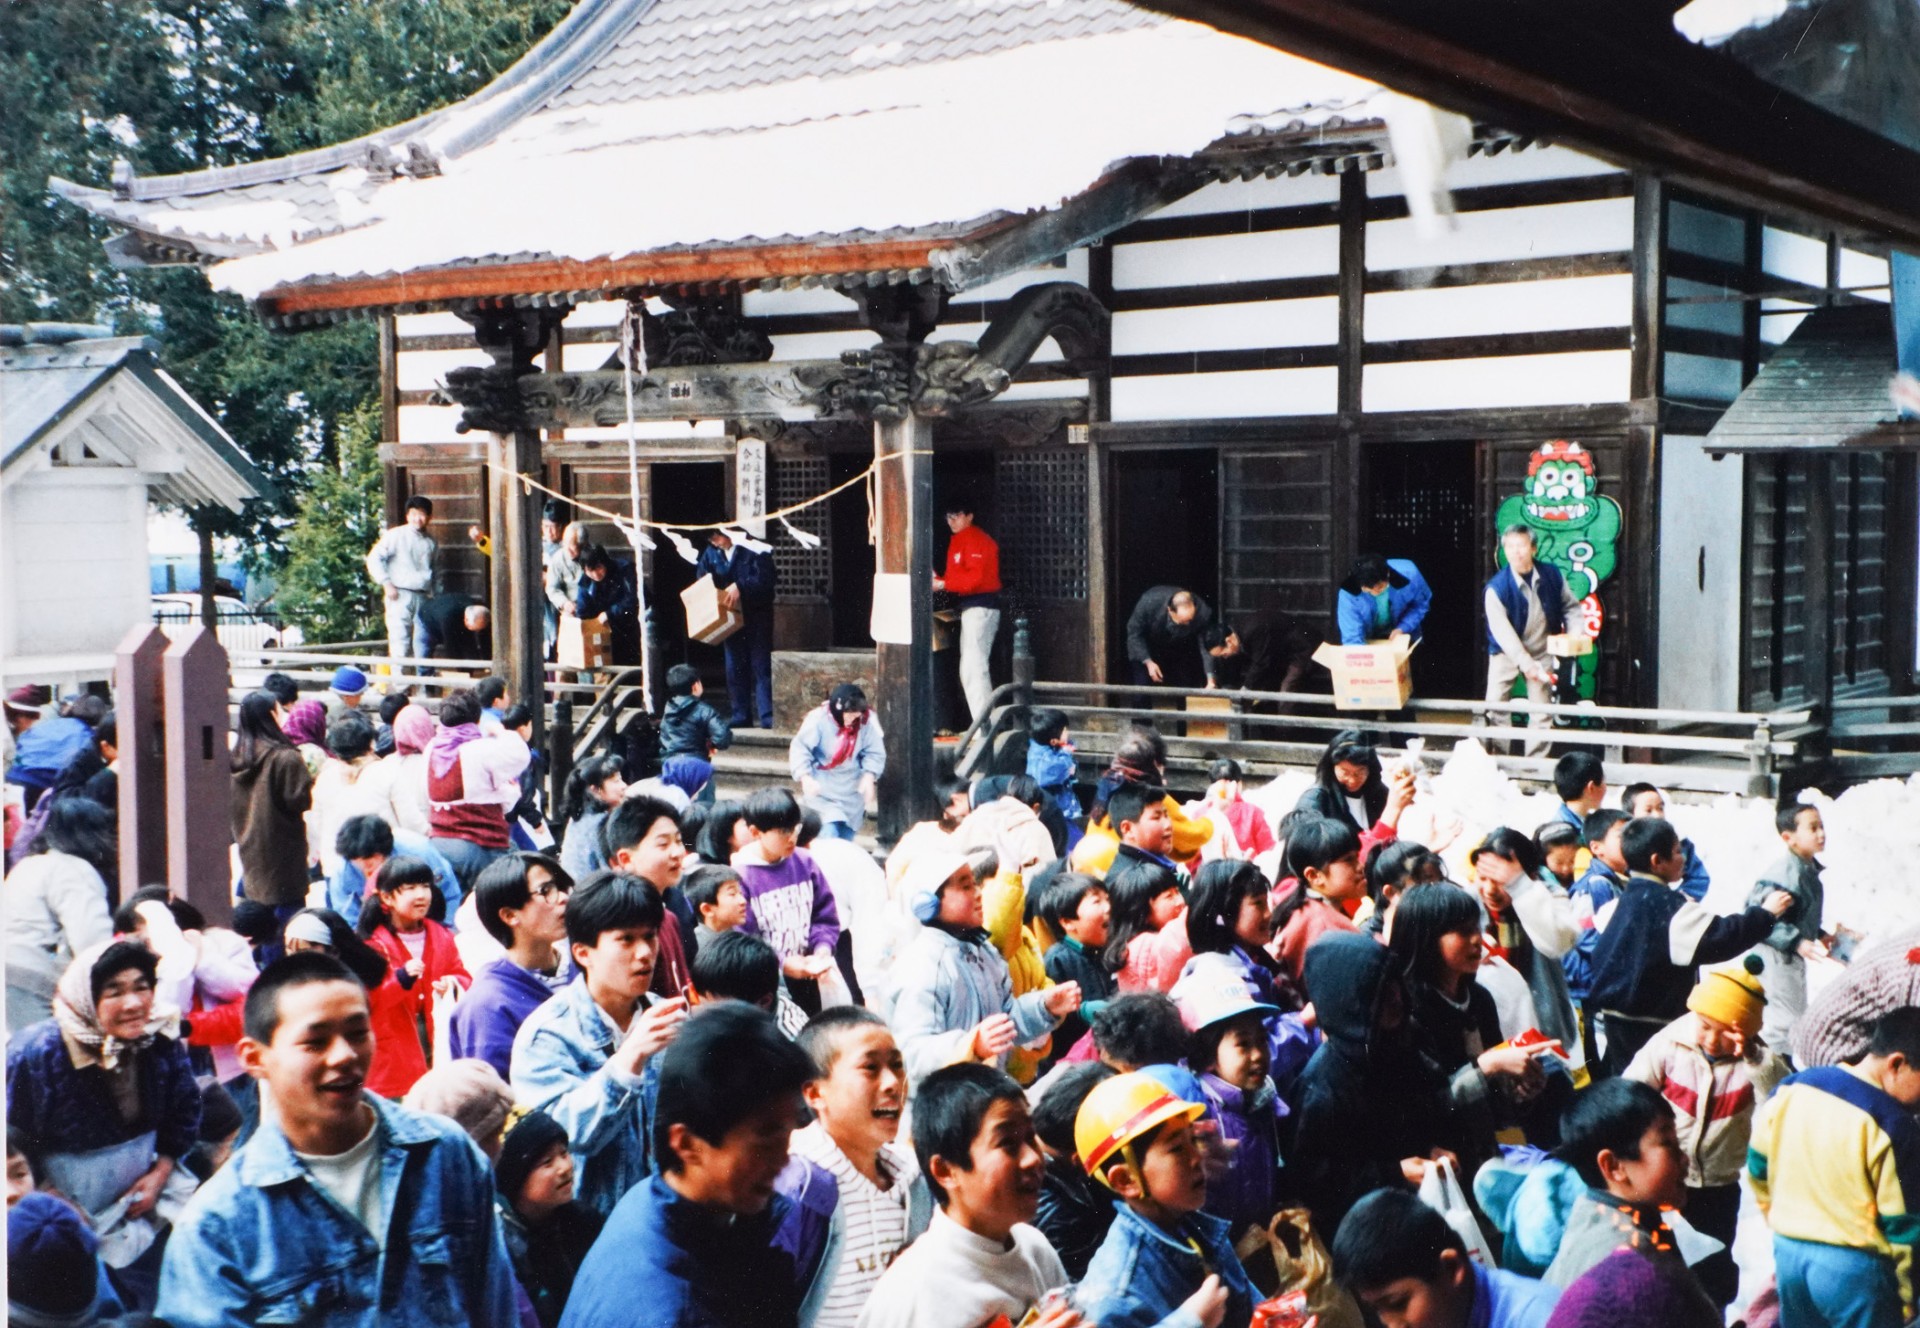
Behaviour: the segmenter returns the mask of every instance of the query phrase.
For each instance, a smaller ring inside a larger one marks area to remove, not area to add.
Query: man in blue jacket
[[[695,573],[712,576],[726,606],[740,609],[744,626],[724,643],[732,728],[753,728],[756,716],[760,727],[773,728],[771,648],[777,572],[771,552],[757,552],[735,542],[725,530],[715,529],[708,535],[708,544],[699,557]]]
[[[1337,618],[1343,645],[1362,646],[1374,641],[1407,638],[1418,641],[1432,601],[1431,590],[1414,563],[1404,559],[1388,559],[1374,552],[1360,555],[1338,593]]]
[[[1547,652],[1548,637],[1564,633],[1568,616],[1580,601],[1556,567],[1538,560],[1534,532],[1518,523],[1502,533],[1501,542],[1504,564],[1484,589],[1483,602],[1488,628],[1486,639],[1489,663],[1486,699],[1490,703],[1508,702],[1516,679],[1525,678],[1528,701],[1543,705],[1552,702],[1557,663]],[[1543,736],[1527,743],[1526,755],[1536,757],[1545,755],[1551,743]],[[1551,727],[1550,715],[1532,715],[1530,725],[1538,730]]]
[[[794,1328],[825,1251],[833,1199],[814,1209],[789,1197],[778,1184],[789,1160],[789,1139],[814,1067],[807,1055],[782,1035],[770,1014],[741,1002],[723,1001],[700,1009],[661,1058],[653,1137],[660,1170],[632,1187],[614,1209],[576,1276],[561,1328]]]
[[[265,968],[246,998],[240,1061],[261,1086],[264,1106],[260,1128],[202,1188],[177,1222],[165,1252],[156,1314],[174,1328],[227,1328],[264,1323],[323,1323],[341,1328],[420,1328],[456,1322],[476,1328],[514,1328],[518,1321],[512,1275],[493,1201],[488,1161],[460,1127],[442,1117],[414,1113],[364,1091],[373,1048],[366,992],[348,968],[330,955],[310,952],[288,955]]]

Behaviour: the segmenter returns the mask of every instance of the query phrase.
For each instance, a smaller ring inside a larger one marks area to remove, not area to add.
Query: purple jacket
[[[476,1058],[491,1064],[504,1080],[508,1078],[514,1037],[528,1016],[560,988],[503,956],[484,966],[456,1005],[450,1021],[450,1051],[455,1058]]]
[[[741,874],[749,915],[741,930],[765,940],[782,958],[822,951],[832,953],[842,931],[832,891],[823,873],[806,850],[797,849],[781,863],[769,865],[762,859],[757,845],[750,845],[735,856],[731,865]]]
[[[1220,1137],[1230,1148],[1230,1164],[1224,1174],[1209,1174],[1205,1211],[1227,1220],[1235,1237],[1251,1225],[1264,1225],[1278,1208],[1279,1121],[1288,1112],[1270,1080],[1252,1097],[1209,1072],[1198,1077],[1217,1118]]]

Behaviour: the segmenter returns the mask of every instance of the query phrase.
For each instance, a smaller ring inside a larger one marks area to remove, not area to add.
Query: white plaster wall
[[[1744,461],[1736,455],[1715,461],[1704,449],[1704,438],[1667,434],[1662,441],[1662,494],[1658,553],[1659,583],[1659,703],[1662,707],[1735,710],[1739,708],[1740,619],[1743,590],[1740,567]]]
[[[5,501],[4,577],[7,583],[7,656],[113,651],[130,627],[150,617],[146,524],[147,494],[144,477],[137,472],[99,470],[73,476],[41,474],[27,476],[6,488]]]

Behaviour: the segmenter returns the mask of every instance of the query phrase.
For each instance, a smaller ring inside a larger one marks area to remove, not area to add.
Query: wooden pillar
[[[540,518],[543,497],[538,491],[513,481],[496,511],[505,513],[506,537],[499,562],[505,564],[508,574],[507,602],[515,610],[507,623],[506,650],[503,665],[513,698],[529,705],[533,716],[532,744],[539,751],[545,732],[544,560]],[[544,469],[542,439],[538,430],[522,429],[504,440],[511,472],[542,479]]]
[[[1088,645],[1087,678],[1099,682],[1108,681],[1111,627],[1113,620],[1111,577],[1112,553],[1109,544],[1108,446],[1096,440],[1097,426],[1112,420],[1111,349],[1104,366],[1088,376],[1087,510],[1088,598]],[[1109,310],[1113,307],[1113,246],[1103,241],[1088,248],[1088,287]]]
[[[875,440],[878,535],[875,566],[880,575],[896,574],[908,577],[910,642],[877,644],[875,709],[887,741],[888,764],[879,789],[878,835],[884,844],[894,842],[910,825],[934,815],[933,776],[933,688],[931,652],[933,551],[932,474],[931,455],[931,421],[912,413],[900,421],[876,421]]]
[[[908,826],[934,815],[933,774],[934,713],[931,660],[933,547],[931,421],[911,408],[918,382],[916,360],[927,335],[937,326],[947,300],[943,288],[931,284],[875,287],[853,292],[864,324],[880,336],[872,353],[879,389],[868,409],[875,422],[876,572],[907,577],[907,641],[876,642],[875,707],[885,736],[888,764],[879,786],[878,836],[883,844],[892,844]],[[876,577],[876,600],[882,588]]]
[[[167,880],[167,801],[165,787],[163,676],[162,658],[169,647],[167,635],[157,626],[142,623],[129,631],[117,648],[114,687],[119,771],[117,789],[119,864],[119,898],[124,899],[145,886]]]
[[[494,549],[488,566],[489,602],[492,615],[493,669],[507,680],[512,698],[528,703],[533,713],[534,743],[542,742],[545,728],[545,684],[542,603],[542,555],[539,531],[539,493],[522,484],[516,476],[545,479],[540,431],[525,427],[490,432],[487,447],[488,533]],[[495,361],[490,373],[511,379],[533,372],[535,356],[548,351],[567,308],[493,311],[468,315],[478,344]]]
[[[1365,465],[1360,435],[1364,404],[1366,236],[1368,193],[1367,173],[1353,168],[1340,176],[1337,303],[1336,392],[1340,425],[1333,458],[1336,502],[1329,557],[1336,578],[1342,577],[1359,551]],[[1331,597],[1333,586],[1324,588]]]
[[[230,922],[232,902],[229,718],[229,672],[227,656],[213,631],[192,627],[166,648],[162,660],[165,730],[166,822],[169,828],[165,879],[171,893],[194,904],[214,926]]]
[[[378,316],[378,390],[381,418],[381,441],[391,443],[399,441],[398,345],[396,316],[390,312]],[[397,511],[390,514],[396,523],[399,519]]]
[[[543,477],[542,439],[537,429],[489,434],[489,533],[494,552],[488,564],[494,671],[507,680],[512,700],[525,702],[534,710],[534,743],[540,743],[544,732],[544,641],[542,607],[544,593],[539,494],[513,478],[518,475]]]
[[[1629,601],[1626,641],[1629,664],[1626,696],[1612,699],[1621,704],[1651,706],[1658,701],[1659,617],[1660,600],[1658,546],[1661,501],[1662,437],[1659,400],[1664,388],[1663,332],[1666,308],[1667,199],[1665,185],[1654,175],[1641,173],[1635,176],[1634,242],[1631,321],[1630,386],[1634,422],[1628,430],[1626,463],[1627,497],[1625,507],[1626,576],[1613,584]]]

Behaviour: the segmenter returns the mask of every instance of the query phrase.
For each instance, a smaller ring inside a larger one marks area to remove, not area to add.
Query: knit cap
[[[449,1060],[432,1068],[412,1085],[403,1099],[403,1105],[413,1110],[445,1117],[459,1125],[485,1150],[490,1142],[498,1139],[514,1102],[511,1090],[489,1062],[473,1058]]]
[[[1758,1034],[1762,1026],[1765,1001],[1759,978],[1762,964],[1758,956],[1748,955],[1742,963],[1707,969],[1689,996],[1686,1006],[1689,1010],[1738,1029],[1745,1036],[1751,1038]]]
[[[43,685],[28,684],[15,688],[6,695],[5,708],[24,714],[39,714],[52,700],[51,689]]]
[[[544,1111],[533,1111],[520,1118],[506,1134],[495,1167],[496,1188],[510,1201],[518,1195],[532,1171],[555,1144],[566,1145],[568,1141],[564,1128]]]
[[[359,695],[365,692],[368,686],[368,677],[361,669],[348,665],[343,665],[336,670],[331,681],[331,690],[344,697]]]
[[[97,1239],[73,1207],[47,1193],[35,1192],[23,1196],[7,1213],[9,1301],[48,1314],[80,1316],[92,1306],[98,1285]]]

